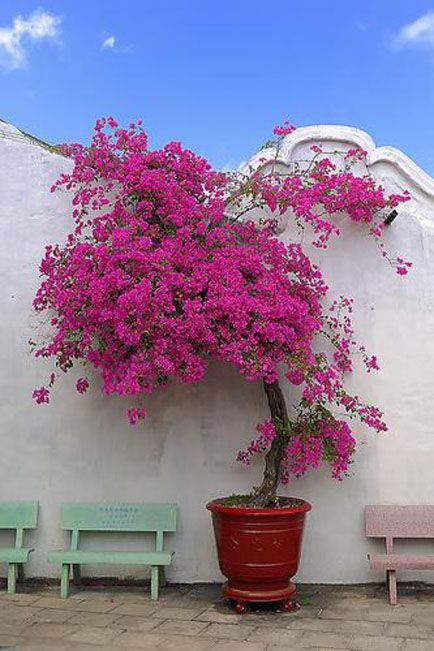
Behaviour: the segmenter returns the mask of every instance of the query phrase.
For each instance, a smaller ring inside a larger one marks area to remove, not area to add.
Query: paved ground
[[[236,615],[228,604],[220,598],[218,586],[181,586],[164,588],[159,602],[151,602],[147,591],[135,587],[104,589],[89,588],[75,593],[67,600],[60,600],[57,588],[33,588],[27,585],[26,591],[12,596],[0,591],[0,648],[31,651],[83,651],[98,648],[108,651],[130,650],[183,651],[288,651],[295,649],[345,649],[365,651],[434,651],[434,589],[424,586],[402,588],[399,606],[391,607],[386,602],[383,587],[347,587],[305,586],[300,588],[298,595],[304,605],[296,614],[285,613],[269,607],[257,607],[242,615]]]

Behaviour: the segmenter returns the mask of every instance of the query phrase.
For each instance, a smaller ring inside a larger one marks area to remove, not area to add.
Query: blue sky
[[[401,149],[434,175],[434,1],[412,0],[337,0],[298,2],[287,0],[218,0],[159,0],[40,0],[2,0],[0,7],[0,117],[50,142],[88,141],[94,121],[98,116],[111,114],[124,123],[142,117],[154,147],[176,138],[210,159],[215,166],[235,165],[255,152],[268,137],[274,125],[288,118],[298,126],[325,123],[353,125],[368,131],[379,144],[390,144]]]

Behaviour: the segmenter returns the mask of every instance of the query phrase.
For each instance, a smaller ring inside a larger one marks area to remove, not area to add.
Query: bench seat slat
[[[35,550],[31,548],[26,549],[24,548],[0,548],[0,562],[11,563],[22,563],[27,562],[30,552]]]
[[[58,550],[48,553],[48,560],[50,563],[71,564],[94,564],[98,563],[107,564],[149,565],[160,566],[167,566],[171,564],[172,553],[168,552],[124,551],[85,551],[79,550],[75,551],[63,550]]]
[[[369,555],[370,567],[374,570],[388,570],[407,569],[411,570],[424,569],[434,569],[434,555],[419,555],[397,554],[381,554],[379,555]]]

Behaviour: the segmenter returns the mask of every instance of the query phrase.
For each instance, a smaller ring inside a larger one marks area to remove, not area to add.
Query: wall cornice
[[[295,149],[301,145],[334,141],[342,144],[344,150],[353,147],[360,147],[368,152],[367,161],[368,169],[379,163],[387,163],[393,166],[414,186],[434,199],[434,179],[405,154],[396,148],[388,146],[377,147],[371,136],[365,131],[352,127],[337,125],[314,125],[297,129],[292,133],[284,138],[277,162],[287,165],[298,159],[295,155]],[[264,165],[264,160],[269,161],[274,159],[275,153],[274,148],[267,148],[259,151],[246,163],[242,166],[241,171],[246,173],[250,167],[256,169]]]

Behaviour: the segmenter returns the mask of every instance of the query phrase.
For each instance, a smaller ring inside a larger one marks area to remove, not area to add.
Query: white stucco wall
[[[51,405],[39,408],[31,401],[31,391],[45,381],[47,369],[28,355],[27,341],[33,334],[35,323],[30,304],[38,282],[37,268],[46,242],[61,241],[70,228],[69,197],[64,193],[49,194],[49,187],[61,171],[70,170],[71,162],[46,150],[10,126],[0,122],[0,307],[0,499],[38,499],[40,504],[39,527],[27,539],[37,547],[26,570],[32,576],[56,576],[59,571],[46,563],[46,551],[63,545],[66,539],[58,527],[58,508],[61,501],[175,501],[180,507],[179,529],[167,545],[177,551],[167,577],[175,582],[220,581],[209,515],[203,506],[210,498],[245,490],[259,479],[260,464],[247,471],[234,461],[237,450],[249,440],[257,421],[268,413],[260,384],[242,381],[233,368],[212,365],[203,384],[192,386],[176,385],[148,400],[149,418],[144,425],[132,429],[125,420],[125,400],[103,397],[95,388],[82,398],[73,390],[74,374],[58,383]],[[311,143],[331,141],[340,148],[359,145],[370,151],[371,171],[392,191],[407,187],[415,198],[400,211],[386,237],[388,247],[413,261],[414,269],[406,279],[399,278],[381,258],[373,245],[354,228],[345,228],[345,236],[335,241],[321,263],[338,293],[351,294],[356,300],[355,322],[369,349],[379,354],[383,371],[369,376],[356,373],[348,380],[364,398],[384,407],[391,432],[382,437],[360,430],[362,440],[353,478],[337,484],[323,470],[292,483],[288,492],[310,500],[314,507],[308,519],[299,581],[344,583],[380,580],[381,575],[368,572],[366,553],[376,547],[363,534],[363,506],[369,503],[434,503],[434,370],[434,181],[399,152],[390,148],[377,149],[367,134],[348,128],[323,126],[300,129],[287,139],[281,155],[283,163],[306,156]],[[428,580],[434,575],[425,573],[413,575]],[[89,537],[86,542],[92,547],[97,539]]]

